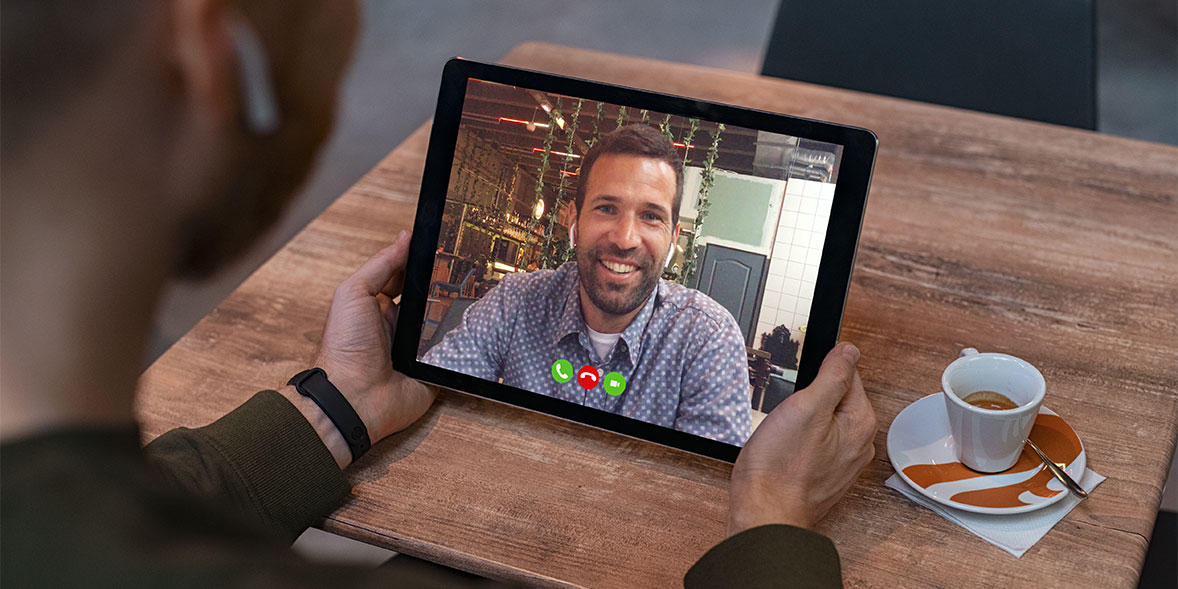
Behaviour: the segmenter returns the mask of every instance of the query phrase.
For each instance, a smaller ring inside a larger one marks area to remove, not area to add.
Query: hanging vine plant
[[[549,113],[549,124],[546,137],[541,155],[541,162],[537,170],[537,181],[534,191],[535,197],[529,213],[529,223],[527,229],[527,239],[524,247],[530,254],[535,240],[535,231],[539,223],[539,219],[531,213],[543,199],[544,178],[550,168],[550,154],[555,138],[555,130],[557,126],[555,122],[558,112],[556,108]]]
[[[544,245],[541,254],[541,260],[539,266],[543,268],[554,268],[564,263],[570,255],[570,249],[566,243],[555,234],[553,230],[557,225],[560,210],[565,201],[568,194],[571,157],[564,156],[561,168],[557,195],[554,204],[548,214]],[[565,131],[566,146],[565,153],[571,154],[575,153],[576,145],[575,141],[579,118],[583,105],[584,99],[578,99],[572,115],[568,120]]]
[[[659,126],[660,130],[668,140],[670,142],[674,143],[674,138],[670,123],[671,119],[671,115],[667,113],[662,121],[661,121]]]
[[[684,159],[684,166],[686,167],[690,162],[690,158],[693,147],[692,142],[696,133],[699,128],[699,118],[691,118],[689,121],[689,126],[685,133],[682,141],[685,150]]]
[[[684,265],[684,283],[689,282],[694,276],[696,269],[696,262],[702,254],[703,245],[697,244],[710,206],[708,195],[714,183],[715,175],[715,163],[722,134],[726,125],[718,124],[715,130],[710,132],[712,142],[704,162],[701,178],[697,206],[697,217],[690,235]]]
[[[596,143],[599,137],[600,130],[600,123],[605,119],[604,106],[604,102],[597,102],[596,116],[593,122],[593,127],[590,139],[587,143],[588,147],[592,148]]]
[[[542,232],[543,237],[540,243],[540,249],[539,264],[541,268],[547,268],[547,261],[550,256],[551,239],[552,235],[551,223],[543,225]],[[555,141],[556,135],[554,129],[559,126],[555,121],[564,119],[561,113],[563,109],[563,97],[558,96],[555,106],[550,113],[550,121],[548,135]],[[557,194],[551,209],[557,208],[564,182],[564,175],[557,172]],[[546,143],[544,148],[547,155],[551,152],[552,144]],[[551,218],[551,210],[545,209],[546,214]],[[534,219],[535,223],[539,225],[540,219]],[[564,161],[567,162],[567,156]]]
[[[619,113],[616,128],[620,128],[625,124],[627,117],[627,110],[624,105],[619,107]]]

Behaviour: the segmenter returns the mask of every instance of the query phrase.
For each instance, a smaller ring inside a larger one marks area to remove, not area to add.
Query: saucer
[[[1053,504],[1067,496],[1068,492],[1062,483],[1055,478],[1029,447],[1025,448],[1014,466],[1005,471],[989,474],[973,471],[957,461],[955,440],[950,433],[943,393],[935,393],[912,403],[898,414],[888,431],[887,446],[889,459],[896,472],[912,489],[941,504],[966,511],[987,514],[1011,514],[1032,511]],[[1064,470],[1075,480],[1082,480],[1086,467],[1086,453],[1075,431],[1059,415],[1042,406],[1029,436],[1052,460],[1068,462]]]

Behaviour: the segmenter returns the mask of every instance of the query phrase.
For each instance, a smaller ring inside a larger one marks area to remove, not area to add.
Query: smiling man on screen
[[[423,362],[509,385],[736,445],[743,445],[750,434],[751,421],[746,353],[742,333],[729,311],[703,293],[659,278],[679,233],[679,210],[682,197],[682,158],[662,131],[637,123],[605,135],[587,152],[579,174],[583,180],[576,195],[577,218],[570,236],[576,247],[576,259],[556,269],[509,276],[466,311],[461,323],[423,357]],[[599,385],[586,390],[573,382],[558,383],[551,375],[553,363],[563,359],[575,366],[594,366],[604,374],[617,371],[626,379],[624,390],[615,396]]]

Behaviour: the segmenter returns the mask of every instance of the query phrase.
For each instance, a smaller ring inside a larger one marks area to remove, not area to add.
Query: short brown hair
[[[586,196],[585,191],[590,171],[597,159],[604,155],[631,155],[649,158],[665,162],[672,167],[676,178],[676,187],[671,210],[672,226],[677,225],[679,218],[679,211],[683,194],[683,159],[677,152],[673,143],[663,132],[652,126],[638,123],[624,126],[604,135],[589,149],[582,162],[579,173],[579,183],[575,197],[576,210],[579,215]]]

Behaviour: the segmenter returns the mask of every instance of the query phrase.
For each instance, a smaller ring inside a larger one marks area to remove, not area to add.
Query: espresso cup
[[[976,471],[992,473],[1010,469],[1017,461],[1043,402],[1046,386],[1042,374],[1032,365],[1016,357],[999,353],[979,353],[976,349],[968,348],[943,371],[942,384],[951,435],[954,439],[959,459],[964,465]],[[998,410],[986,409],[967,403],[963,399],[977,391],[993,391],[1005,396],[1017,406],[1012,409]]]

